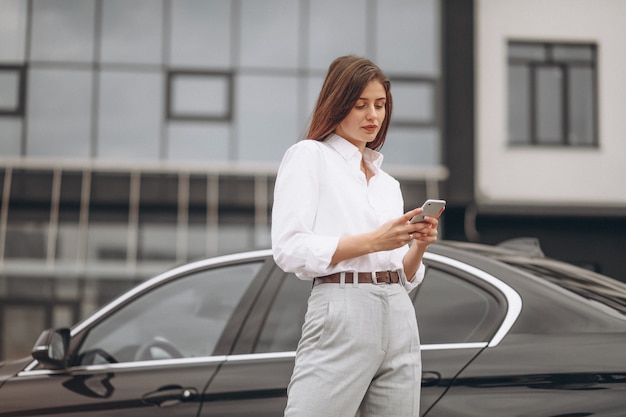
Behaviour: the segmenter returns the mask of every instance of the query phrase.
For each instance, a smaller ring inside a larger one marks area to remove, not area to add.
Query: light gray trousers
[[[294,370],[288,390],[288,400],[285,417],[351,417],[357,415],[361,417],[419,417],[421,370],[420,344],[414,308],[405,289],[399,284],[376,285],[372,284],[321,284],[314,286],[310,297],[301,339],[297,350]]]

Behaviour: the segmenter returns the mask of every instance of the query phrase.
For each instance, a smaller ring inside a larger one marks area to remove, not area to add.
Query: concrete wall
[[[626,15],[626,0],[476,0],[476,103],[477,113],[476,136],[476,197],[478,204],[548,206],[575,206],[624,207],[626,203],[626,188],[623,184],[626,173],[626,55],[624,45],[626,38],[626,27],[623,23]],[[507,142],[507,45],[508,40],[596,43],[597,47],[599,148],[534,147],[509,147]]]

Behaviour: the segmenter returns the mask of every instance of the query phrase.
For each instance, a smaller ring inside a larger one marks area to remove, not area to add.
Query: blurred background
[[[626,280],[622,252],[626,246],[626,100],[626,56],[623,52],[625,0],[7,0],[0,0],[0,360],[27,355],[42,329],[72,325],[129,287],[174,265],[202,257],[269,247],[269,225],[275,172],[286,148],[302,138],[328,65],[337,56],[354,53],[375,61],[392,80],[394,115],[384,152],[385,169],[401,181],[407,210],[420,205],[427,198],[444,198],[449,202],[442,224],[441,238],[494,244],[517,237],[537,237],[545,254]]]

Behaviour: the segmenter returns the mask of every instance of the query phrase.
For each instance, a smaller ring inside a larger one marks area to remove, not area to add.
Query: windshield
[[[576,266],[547,259],[536,258],[527,258],[508,256],[502,256],[497,259],[526,271],[549,281],[586,298],[598,301],[626,314],[626,284],[616,280]]]
[[[453,246],[472,251],[515,267],[538,277],[549,281],[588,299],[602,303],[626,315],[626,284],[620,281],[574,265],[542,257],[540,253],[535,251],[535,256],[523,254],[503,247],[469,244],[454,244]]]

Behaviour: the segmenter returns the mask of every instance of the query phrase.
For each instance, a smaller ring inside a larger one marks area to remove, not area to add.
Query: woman
[[[286,151],[277,176],[272,217],[272,247],[275,260],[284,271],[293,272],[301,279],[314,281],[289,389],[285,416],[343,417],[356,415],[389,417],[418,416],[421,373],[420,347],[415,312],[407,293],[418,285],[424,277],[423,255],[428,245],[436,241],[438,220],[428,217],[424,223],[412,224],[408,221],[421,211],[421,207],[403,214],[403,200],[398,181],[380,169],[383,157],[378,151],[385,141],[392,109],[392,99],[389,80],[377,66],[365,58],[346,56],[336,59],[330,66],[314,110],[307,137]]]

